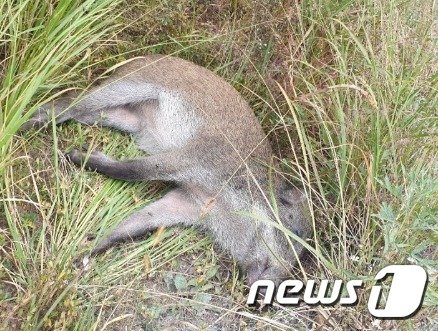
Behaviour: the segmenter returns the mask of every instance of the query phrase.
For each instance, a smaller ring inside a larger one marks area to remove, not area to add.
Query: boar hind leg
[[[120,242],[132,240],[141,236],[160,227],[168,227],[181,224],[184,225],[193,225],[198,216],[198,210],[190,198],[186,196],[184,191],[178,189],[174,189],[168,193],[162,198],[152,203],[140,210],[132,214],[118,225],[107,237],[100,241],[90,255],[95,255],[103,252],[115,244]]]
[[[128,77],[111,81],[107,81],[85,93],[71,92],[60,98],[46,104],[36,111],[32,117],[19,130],[24,131],[32,127],[42,127],[51,121],[54,116],[57,125],[71,119],[88,125],[98,124],[131,133],[137,132],[141,127],[139,113],[139,105],[148,108],[158,109],[158,103],[159,89],[155,86],[147,83],[143,83],[135,81]]]

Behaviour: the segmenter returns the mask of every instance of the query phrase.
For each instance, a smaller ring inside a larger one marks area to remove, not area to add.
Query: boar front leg
[[[65,154],[71,161],[77,165],[84,165],[87,169],[98,172],[109,177],[122,180],[129,181],[158,180],[173,182],[177,182],[181,180],[180,173],[186,166],[179,152],[167,152],[153,155],[142,158],[119,161],[111,158],[100,152],[93,151],[89,156],[84,152],[75,149]],[[175,163],[179,166],[177,167],[173,164]]]

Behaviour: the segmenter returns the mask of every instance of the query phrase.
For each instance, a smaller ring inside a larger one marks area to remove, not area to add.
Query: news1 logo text
[[[397,319],[407,318],[411,316],[420,309],[424,296],[427,284],[427,273],[423,268],[417,265],[389,265],[380,270],[375,277],[376,285],[372,286],[368,299],[368,309],[371,315],[378,318]],[[248,305],[255,304],[260,288],[264,290],[263,304],[271,304],[274,300],[278,303],[284,305],[298,305],[302,301],[310,305],[335,305],[338,301],[340,305],[354,305],[358,303],[357,289],[363,286],[363,280],[350,280],[345,285],[346,295],[342,295],[343,281],[341,280],[330,281],[326,280],[321,280],[319,288],[315,289],[315,280],[308,280],[306,284],[299,280],[285,280],[276,287],[273,281],[269,280],[258,280],[252,284],[247,301]],[[380,283],[392,274],[392,281],[389,287],[389,291],[386,296],[384,307],[380,307],[381,305],[383,289]],[[332,289],[328,295],[329,286]],[[304,294],[300,296],[304,290]]]

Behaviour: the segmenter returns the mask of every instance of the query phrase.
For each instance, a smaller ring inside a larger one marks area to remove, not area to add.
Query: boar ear
[[[279,200],[285,205],[295,205],[298,203],[302,203],[306,197],[304,193],[300,189],[289,186],[289,187],[281,189],[279,193]]]

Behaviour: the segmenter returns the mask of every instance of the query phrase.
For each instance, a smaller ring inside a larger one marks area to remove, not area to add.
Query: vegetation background
[[[274,0],[183,0],[179,1],[155,0],[0,0],[0,329],[86,330],[90,329],[187,330],[307,330],[431,330],[437,328],[437,131],[436,2],[431,0],[340,1]],[[98,237],[132,211],[160,196],[166,186],[158,183],[124,183],[73,167],[64,159],[64,150],[86,143],[118,158],[140,155],[130,138],[111,131],[71,124],[18,134],[18,129],[40,105],[75,87],[85,88],[108,72],[110,67],[131,57],[151,53],[173,54],[209,68],[230,82],[248,100],[269,136],[286,176],[305,185],[312,208],[314,236],[308,243],[312,249],[294,276],[303,279],[364,279],[365,287],[359,292],[359,305],[352,307],[301,306],[297,308],[276,306],[260,311],[245,306],[247,290],[234,262],[213,247],[209,237],[192,229],[167,229],[139,242],[120,246],[93,260],[88,271],[74,268],[73,260],[96,244],[86,238],[91,233]],[[416,263],[428,269],[429,281],[423,307],[412,319],[395,321],[374,319],[365,308],[373,277],[383,266],[396,263]]]

